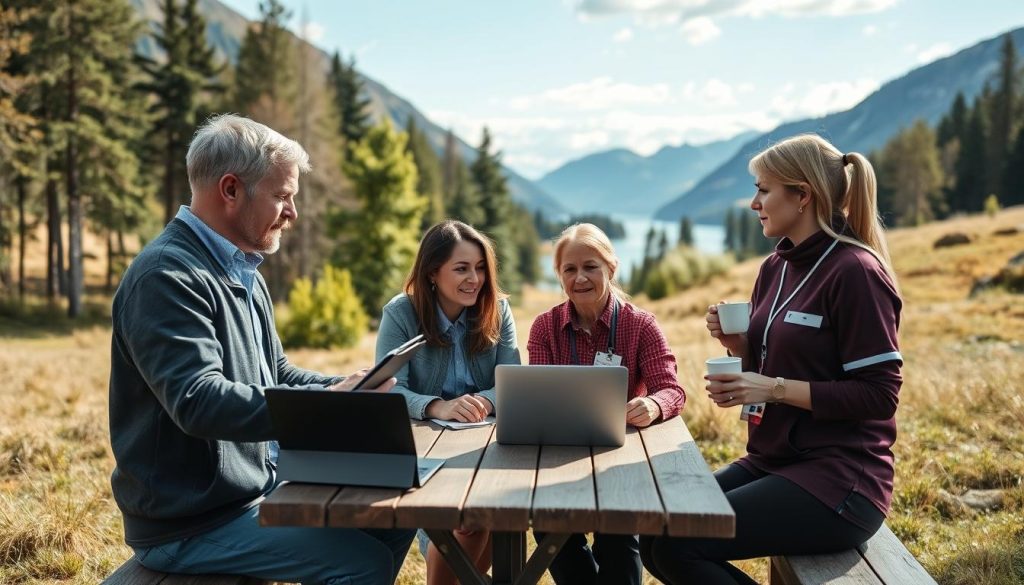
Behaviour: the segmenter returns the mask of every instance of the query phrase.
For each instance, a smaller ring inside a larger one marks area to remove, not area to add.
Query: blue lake
[[[647,232],[652,226],[660,233],[663,229],[667,235],[670,249],[676,245],[679,233],[679,223],[654,219],[650,217],[638,216],[614,215],[614,219],[623,223],[626,233],[626,238],[612,240],[621,265],[619,277],[620,282],[627,282],[633,266],[642,263]],[[723,225],[697,224],[693,226],[694,247],[707,254],[719,254],[723,252],[725,231]],[[541,257],[542,273],[549,286],[558,287],[553,273],[551,254],[546,254]]]

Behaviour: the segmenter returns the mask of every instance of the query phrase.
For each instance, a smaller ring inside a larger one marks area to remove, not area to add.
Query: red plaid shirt
[[[621,300],[617,325],[615,353],[623,357],[621,365],[628,369],[628,397],[649,396],[660,406],[663,420],[676,416],[685,404],[685,393],[677,379],[677,363],[653,315]],[[569,337],[570,328],[575,328],[577,352],[581,364],[593,364],[596,351],[607,351],[613,303],[608,303],[589,334],[582,330],[574,318],[569,300],[536,317],[532,325],[528,341],[529,363],[533,365],[568,365],[572,363]]]

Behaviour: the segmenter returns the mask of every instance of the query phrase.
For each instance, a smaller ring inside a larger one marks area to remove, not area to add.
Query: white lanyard
[[[763,373],[764,366],[767,355],[767,338],[769,330],[775,318],[783,309],[796,295],[809,279],[825,258],[838,244],[839,240],[834,240],[795,289],[776,311],[776,305],[781,294],[783,287],[788,262],[785,263],[782,269],[780,279],[780,283],[769,313],[769,318],[765,327],[761,347],[759,373]]]

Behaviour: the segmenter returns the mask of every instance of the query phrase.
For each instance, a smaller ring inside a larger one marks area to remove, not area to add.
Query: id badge
[[[752,404],[746,404],[741,407],[740,418],[741,420],[750,422],[755,425],[760,425],[765,409],[765,403],[754,403]]]
[[[622,356],[608,352],[596,352],[593,365],[598,366],[619,366],[622,361]]]

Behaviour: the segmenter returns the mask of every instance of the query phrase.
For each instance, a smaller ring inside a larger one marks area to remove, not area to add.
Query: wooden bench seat
[[[103,585],[269,585],[269,582],[242,576],[232,575],[200,575],[170,574],[153,571],[146,568],[131,558],[103,581]]]
[[[833,554],[800,556],[779,556],[771,558],[771,585],[900,585],[937,584],[934,580],[884,523],[876,534],[859,548]]]

